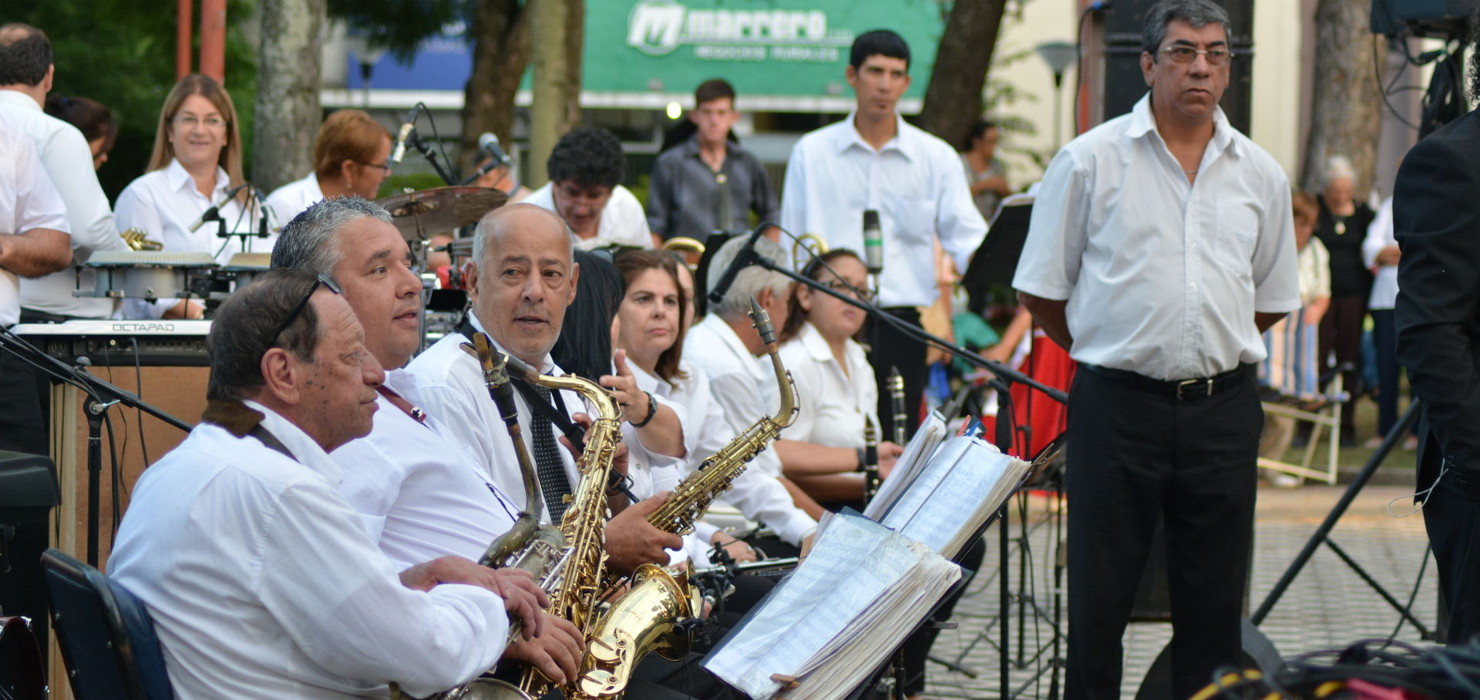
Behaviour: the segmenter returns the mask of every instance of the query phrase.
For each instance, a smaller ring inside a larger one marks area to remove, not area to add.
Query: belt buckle
[[[1213,393],[1214,378],[1201,378],[1199,379],[1190,379],[1179,382],[1176,386],[1176,400],[1181,401],[1196,398],[1206,398]],[[1190,389],[1195,389],[1200,387],[1203,390],[1199,396],[1195,391],[1189,393],[1183,393]]]

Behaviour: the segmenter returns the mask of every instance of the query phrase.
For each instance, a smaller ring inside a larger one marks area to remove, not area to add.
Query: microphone
[[[252,187],[248,190],[257,203],[260,215],[258,237],[264,239],[269,237],[271,231],[280,230],[281,227],[276,220],[275,212],[268,204],[260,189]]]
[[[403,160],[405,154],[407,141],[415,130],[415,125],[414,121],[409,121],[401,126],[398,135],[391,158],[391,162],[398,164]]]
[[[879,214],[877,210],[870,209],[863,212],[863,249],[866,269],[869,274],[876,275],[881,273],[883,265],[882,252],[882,236],[880,228]]]
[[[242,189],[249,185],[245,182],[228,190],[222,198],[210,207],[193,223],[187,228],[191,233],[195,232],[207,221],[213,221],[219,219],[219,211],[221,207],[226,205]]]
[[[480,150],[486,153],[493,158],[493,167],[501,166],[507,163],[508,157],[502,148],[498,137],[493,132],[483,132],[478,139],[478,143]]]
[[[757,256],[754,252],[754,248],[758,239],[771,224],[761,223],[750,235],[742,249],[731,262],[708,296],[710,303],[717,304],[721,302],[725,294],[733,283],[740,270],[753,264]]]

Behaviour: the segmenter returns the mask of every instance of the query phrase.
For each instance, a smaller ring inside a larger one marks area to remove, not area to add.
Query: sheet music
[[[908,488],[881,523],[927,545],[948,557],[956,555],[980,526],[1013,491],[1028,467],[1028,463],[1004,454],[979,438],[961,436],[945,441],[922,473]]]
[[[865,516],[879,522],[903,492],[904,487],[916,479],[947,435],[947,427],[943,416],[937,411],[931,411],[902,453],[888,479],[884,480],[878,492],[865,509]]]
[[[801,678],[801,686],[784,694],[790,698],[835,697],[840,688],[856,686],[901,642],[961,575],[959,567],[920,544],[856,514],[835,515],[820,534],[809,557],[762,602],[737,630],[703,662],[706,668],[755,699],[774,697],[783,685],[770,677],[779,674]]]

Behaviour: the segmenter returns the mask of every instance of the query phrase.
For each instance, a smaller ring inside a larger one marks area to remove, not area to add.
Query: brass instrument
[[[157,241],[152,240],[147,237],[147,232],[139,228],[131,228],[119,234],[125,242],[130,250],[137,251],[158,251],[163,250],[163,244]]]
[[[696,587],[689,585],[686,574],[676,578],[655,564],[643,564],[632,574],[630,589],[597,620],[587,635],[587,649],[582,659],[577,681],[578,693],[567,694],[567,698],[613,698],[622,696],[638,662],[649,653],[656,652],[670,660],[679,661],[690,649],[691,629],[702,613],[703,598]]]
[[[678,236],[664,241],[661,247],[664,250],[679,252],[684,258],[685,262],[692,272],[706,251],[706,245],[693,237]]]
[[[894,442],[903,447],[908,442],[907,429],[908,415],[905,403],[905,393],[903,379],[897,368],[891,366],[891,371],[887,381],[887,386],[891,399],[891,405],[893,409],[893,426]]]
[[[717,452],[703,461],[697,469],[674,488],[667,501],[648,517],[648,522],[662,530],[682,535],[692,532],[695,521],[701,517],[715,497],[724,492],[750,461],[780,434],[781,430],[793,423],[799,410],[795,397],[796,389],[791,377],[779,358],[775,331],[765,310],[752,297],[749,315],[767,348],[782,402],[775,415],[761,418]]]
[[[804,267],[811,258],[819,256],[828,252],[829,248],[825,240],[816,234],[805,233],[793,238],[792,261],[798,272]],[[806,257],[801,256],[803,252],[807,253]]]

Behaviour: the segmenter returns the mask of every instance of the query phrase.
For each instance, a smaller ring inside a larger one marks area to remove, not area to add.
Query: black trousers
[[[1440,586],[1449,615],[1446,644],[1463,644],[1480,631],[1480,602],[1473,587],[1480,578],[1480,505],[1467,499],[1455,484],[1455,474],[1447,471],[1438,481],[1423,508],[1425,525],[1437,565]],[[1438,448],[1432,442],[1429,448]]]
[[[926,346],[895,329],[891,324],[870,320],[863,337],[870,345],[868,360],[874,370],[878,391],[878,416],[883,432],[880,441],[893,439],[893,410],[887,383],[891,368],[897,368],[903,379],[907,422],[907,434],[912,436],[919,423],[919,409],[924,386],[928,376],[928,369],[925,364]],[[884,312],[918,327],[921,315],[915,307],[887,307]]]
[[[0,349],[0,449],[46,456],[49,452],[46,409],[43,400],[47,395],[40,388],[48,385],[43,376],[24,360],[5,349]]]
[[[1174,632],[1171,648],[1173,697],[1189,697],[1209,683],[1217,667],[1238,664],[1241,658],[1240,620],[1252,538],[1258,444],[1263,417],[1251,366],[1244,380],[1208,397],[1185,401],[1135,388],[1083,368],[1074,376],[1068,412],[1067,464],[1069,621],[1066,698],[1119,698],[1123,658],[1122,639],[1148,555],[1159,512],[1165,516],[1169,590]]]
[[[1360,296],[1348,296],[1332,297],[1328,311],[1323,317],[1319,327],[1318,352],[1321,363],[1334,354],[1336,365],[1348,364],[1356,369],[1342,374],[1344,389],[1352,394],[1352,398],[1343,406],[1341,431],[1344,437],[1353,437],[1357,393],[1361,388],[1360,380],[1362,367],[1361,342],[1363,324],[1367,311],[1368,296],[1364,293]]]

